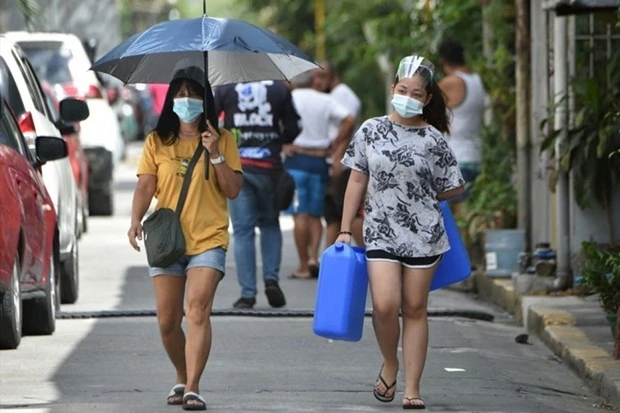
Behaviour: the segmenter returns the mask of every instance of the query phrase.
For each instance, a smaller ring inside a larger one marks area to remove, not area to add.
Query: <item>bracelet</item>
[[[341,231],[337,234],[339,235],[343,235],[345,234],[351,236],[352,236],[352,232],[348,231]]]

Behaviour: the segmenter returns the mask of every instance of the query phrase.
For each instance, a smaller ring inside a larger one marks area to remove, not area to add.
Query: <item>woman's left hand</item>
[[[220,156],[218,142],[220,137],[216,129],[211,125],[209,121],[207,121],[207,125],[208,129],[201,134],[202,142],[204,147],[209,153],[210,157],[214,158]]]

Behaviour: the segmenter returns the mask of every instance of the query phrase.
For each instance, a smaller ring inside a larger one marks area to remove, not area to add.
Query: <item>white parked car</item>
[[[37,136],[48,136],[62,138],[58,125],[54,124],[51,113],[37,77],[28,60],[19,47],[4,36],[0,34],[0,90],[18,119],[20,128],[33,154],[35,150],[35,140]],[[78,299],[79,281],[79,268],[78,235],[80,230],[78,214],[81,210],[80,199],[70,163],[67,157],[54,161],[45,163],[41,170],[44,183],[56,210],[59,235],[61,270],[61,298],[63,303],[73,303]]]
[[[7,32],[6,36],[19,44],[31,62],[39,77],[55,87],[59,100],[65,97],[74,97],[86,100],[90,110],[90,117],[81,124],[80,134],[82,146],[89,160],[89,212],[94,215],[113,215],[114,166],[124,157],[125,145],[117,115],[108,102],[106,91],[95,74],[90,68],[92,64],[79,38],[73,34],[51,33]]]

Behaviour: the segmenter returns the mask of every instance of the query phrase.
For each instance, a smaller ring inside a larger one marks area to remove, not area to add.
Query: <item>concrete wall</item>
[[[531,136],[532,140],[531,159],[531,170],[532,176],[531,199],[532,234],[531,245],[544,241],[551,242],[553,247],[557,248],[557,196],[551,191],[549,186],[550,166],[547,156],[539,153],[542,134],[539,128],[540,123],[547,115],[549,101],[553,96],[553,13],[543,11],[544,0],[531,0],[531,36],[532,40],[531,53]],[[600,206],[595,205],[585,210],[580,209],[571,195],[570,204],[570,253],[574,254],[580,251],[582,240],[592,240],[604,243],[612,241],[620,241],[620,185],[613,193],[612,211],[614,234],[610,241],[607,217]],[[569,72],[574,73],[574,31],[575,27],[574,22],[570,22],[569,29]]]
[[[620,243],[620,185],[617,185],[614,191],[612,191],[612,202],[611,213],[613,233],[611,239],[609,234],[610,230],[606,213],[600,205],[595,204],[585,210],[581,209],[573,199],[570,205],[570,214],[571,252],[576,252],[580,250],[582,241],[589,240],[604,243],[615,241]]]
[[[38,0],[41,12],[32,31],[61,32],[73,33],[82,39],[93,38],[98,41],[98,56],[102,55],[121,41],[120,32],[120,0]],[[0,0],[0,32],[20,30],[26,30],[26,24],[23,17],[14,0]]]

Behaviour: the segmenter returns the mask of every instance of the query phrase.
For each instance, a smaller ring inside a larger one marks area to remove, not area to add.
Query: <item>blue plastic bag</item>
[[[444,224],[450,246],[450,250],[445,253],[435,273],[430,289],[431,291],[442,288],[455,283],[460,282],[468,278],[471,273],[471,262],[466,248],[462,240],[458,227],[449,207],[449,205],[445,200],[440,203],[440,208],[442,212]]]

